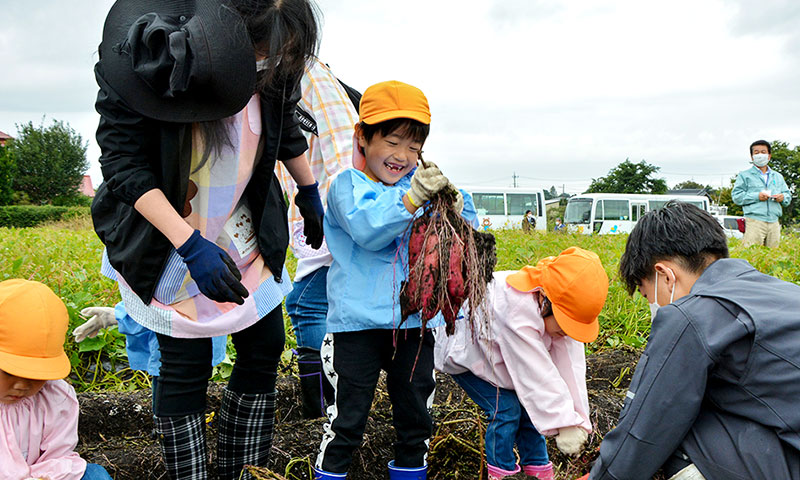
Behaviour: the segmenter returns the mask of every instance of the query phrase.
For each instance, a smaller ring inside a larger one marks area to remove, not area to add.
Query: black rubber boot
[[[276,393],[244,394],[235,393],[226,388],[223,392],[218,428],[218,473],[220,480],[250,480],[254,477],[247,472],[242,472],[244,465],[267,467],[272,442]]]
[[[209,477],[207,472],[208,454],[205,433],[205,419],[202,413],[177,417],[154,417],[155,432],[158,439],[169,478],[173,480],[205,480]]]
[[[334,400],[334,391],[332,386],[325,377],[322,371],[322,361],[319,350],[308,347],[298,347],[298,368],[300,381],[302,404],[301,412],[304,418],[311,419],[325,416],[325,407],[332,404]]]

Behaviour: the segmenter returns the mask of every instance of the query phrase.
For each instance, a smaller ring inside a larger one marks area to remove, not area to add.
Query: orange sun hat
[[[427,98],[419,88],[399,81],[392,80],[375,84],[367,88],[361,99],[359,107],[359,121],[372,125],[389,120],[399,118],[409,118],[427,125],[431,123],[431,116]]]
[[[37,380],[57,380],[68,376],[71,366],[63,348],[68,327],[68,315],[66,307],[60,298],[47,286],[39,282],[17,279],[0,282],[0,370],[18,377]]]
[[[554,317],[563,331],[572,338],[584,343],[594,342],[599,333],[599,324],[598,317],[605,303],[609,286],[609,281],[599,257],[594,253],[577,247],[570,247],[554,257],[547,257],[539,261],[536,266],[526,266],[516,273],[509,275],[506,281],[508,285],[520,292],[531,292],[538,288],[542,289],[552,305]]]

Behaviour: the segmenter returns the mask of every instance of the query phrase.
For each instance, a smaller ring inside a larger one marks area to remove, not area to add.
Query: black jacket
[[[129,108],[103,78],[102,66],[99,62],[94,70],[100,88],[95,106],[101,117],[96,136],[101,152],[100,162],[104,181],[98,189],[91,208],[95,231],[106,247],[110,263],[146,304],[150,303],[166,262],[173,247],[166,237],[132,207],[140,196],[155,188],[161,189],[176,211],[181,212],[186,198],[191,158],[192,140],[191,124],[162,122],[143,117]],[[275,161],[296,158],[308,148],[294,113],[300,95],[299,86],[283,99],[273,100],[261,97],[262,136],[259,147],[260,156],[244,194],[253,214],[260,252],[278,282],[282,281],[281,275],[289,239],[286,205],[283,194],[274,172]]]

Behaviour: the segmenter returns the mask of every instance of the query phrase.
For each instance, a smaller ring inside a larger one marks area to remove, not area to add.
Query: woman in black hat
[[[95,229],[105,246],[103,272],[117,280],[128,313],[138,324],[157,332],[162,364],[153,388],[154,420],[169,476],[182,479],[204,479],[208,475],[204,417],[207,382],[211,375],[211,337],[231,334],[238,356],[223,397],[218,424],[218,473],[222,479],[239,478],[244,464],[266,466],[271,445],[277,365],[285,343],[281,301],[291,287],[284,266],[288,237],[285,200],[274,173],[275,160],[282,160],[300,187],[296,201],[305,221],[307,242],[317,249],[322,241],[322,204],[304,153],[308,147],[294,116],[303,66],[317,47],[317,22],[312,0],[120,0],[112,7],[106,20],[95,73],[100,88],[96,106],[101,118],[97,133],[104,179],[91,208]]]

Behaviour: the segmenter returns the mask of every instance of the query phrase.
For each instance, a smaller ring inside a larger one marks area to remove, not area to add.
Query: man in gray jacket
[[[589,476],[592,480],[609,479],[625,480],[648,479],[661,469],[669,478],[722,480],[751,479],[800,480],[800,286],[760,273],[744,260],[729,258],[725,235],[718,223],[707,213],[689,204],[674,203],[643,216],[630,235],[620,265],[620,273],[631,295],[636,289],[650,302],[653,321],[648,344],[637,366],[620,415],[619,425],[604,438],[598,459]]]

